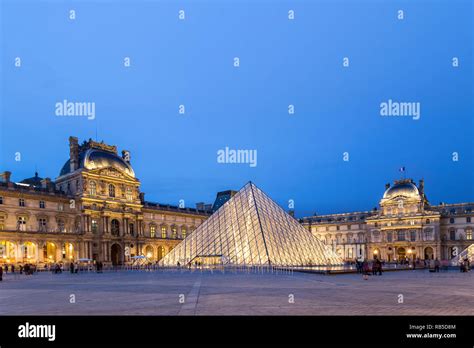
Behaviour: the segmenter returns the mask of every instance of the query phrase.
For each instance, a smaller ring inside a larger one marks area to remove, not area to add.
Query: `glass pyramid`
[[[286,212],[250,181],[194,231],[160,261],[163,266],[182,266],[199,264],[204,265],[214,264],[244,266],[262,265],[285,266],[309,266],[343,264],[342,259],[320,240],[315,237],[296,220]]]

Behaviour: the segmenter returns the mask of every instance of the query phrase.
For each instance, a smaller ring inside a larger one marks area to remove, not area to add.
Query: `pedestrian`
[[[439,272],[440,270],[440,260],[439,262],[438,258],[436,258],[434,263],[435,267],[433,268],[435,268],[435,272]]]
[[[15,273],[15,265],[13,264],[12,263],[11,268],[12,273]]]
[[[368,280],[369,272],[369,265],[367,261],[367,259],[364,259],[362,266],[363,274],[363,278],[364,280]]]
[[[20,264],[19,269],[19,273],[22,274],[23,274],[23,265]]]
[[[70,273],[73,274],[74,274],[74,263],[72,262],[70,262]]]
[[[3,279],[3,269],[0,265],[0,281],[4,280]]]
[[[377,267],[377,271],[379,276],[380,275],[381,277],[382,273],[382,263],[378,258],[376,261]]]

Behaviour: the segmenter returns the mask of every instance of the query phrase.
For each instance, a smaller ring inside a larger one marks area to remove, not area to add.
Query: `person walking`
[[[364,259],[362,266],[363,278],[364,280],[368,280],[369,274],[369,265],[366,259]]]
[[[74,274],[74,263],[72,262],[70,262],[70,273],[73,274]]]
[[[440,270],[440,262],[438,258],[436,258],[434,263],[435,267],[434,268],[435,272],[439,272]]]
[[[3,269],[0,265],[0,281],[4,280],[3,279]]]
[[[380,275],[381,277],[382,273],[382,263],[378,258],[376,261],[377,267],[377,271],[379,276]]]
[[[15,273],[15,265],[13,264],[12,263],[11,268],[12,273]]]

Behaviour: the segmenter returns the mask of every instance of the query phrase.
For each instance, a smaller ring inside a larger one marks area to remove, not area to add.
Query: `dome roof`
[[[111,167],[116,169],[132,177],[135,177],[135,174],[130,164],[116,154],[112,152],[107,151],[100,149],[93,148],[79,154],[79,168],[83,168],[91,170]],[[70,159],[64,165],[60,172],[60,176],[70,173]]]
[[[383,199],[391,199],[396,197],[401,196],[408,198],[420,198],[420,193],[417,187],[413,182],[409,181],[400,181],[395,183],[395,185],[387,189],[383,195]]]

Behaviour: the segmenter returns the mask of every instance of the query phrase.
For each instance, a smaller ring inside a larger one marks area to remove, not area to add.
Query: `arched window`
[[[129,226],[129,234],[132,236],[136,235],[135,234],[134,228],[134,224],[132,223],[130,223]]]
[[[111,234],[115,236],[118,236],[120,233],[120,224],[118,220],[114,219],[111,222]]]
[[[175,239],[177,238],[177,228],[176,226],[172,226],[171,229],[172,238]]]
[[[181,229],[181,233],[182,239],[185,239],[187,235],[187,230],[185,226],[184,225]]]
[[[161,238],[167,238],[167,228],[166,226],[162,226],[161,229]]]
[[[154,225],[150,225],[150,237],[154,238],[156,234],[156,226]]]
[[[115,197],[115,186],[113,184],[109,184],[108,188],[109,190],[109,197]]]
[[[97,186],[95,181],[91,181],[89,187],[89,193],[91,196],[95,196],[97,191]]]

